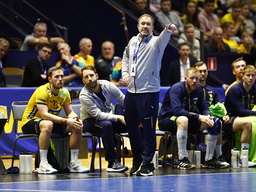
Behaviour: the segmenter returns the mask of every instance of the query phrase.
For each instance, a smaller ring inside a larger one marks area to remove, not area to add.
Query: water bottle
[[[153,157],[153,161],[155,169],[158,169],[159,165],[159,156],[158,151],[155,151],[155,153]]]
[[[242,166],[243,168],[247,168],[248,166],[248,150],[245,146],[242,150]]]
[[[25,173],[26,171],[26,156],[24,152],[21,152],[19,156],[19,173]]]
[[[199,150],[195,150],[194,153],[194,159],[196,167],[197,168],[201,168],[201,151]]]
[[[32,173],[32,156],[30,152],[27,153],[21,152],[19,157],[20,163],[19,169],[21,170],[18,172],[22,174],[27,173]]]
[[[231,164],[233,168],[239,168],[239,150],[235,148],[231,150],[231,156],[232,154],[231,159]]]
[[[26,155],[26,165],[25,169],[26,171],[24,172],[28,173],[32,173],[32,156],[31,152],[28,152]]]

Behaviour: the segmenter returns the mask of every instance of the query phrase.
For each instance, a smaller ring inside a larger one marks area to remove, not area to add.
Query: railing
[[[68,31],[67,27],[63,26],[60,25],[56,23],[51,19],[49,18],[37,9],[32,5],[25,0],[21,0],[26,4],[32,9],[42,16],[43,18],[47,20],[51,23],[52,23],[53,26],[57,34],[65,40],[65,42],[68,42]],[[63,30],[63,35],[61,34],[60,29]]]
[[[25,29],[24,31],[24,27],[21,27],[21,26],[23,22],[30,28],[30,26],[33,30],[34,24],[31,23],[31,22],[16,11],[13,8],[13,7],[6,5],[8,4],[1,1],[0,2],[0,6],[4,9],[1,9],[0,18],[2,20],[7,24],[14,30],[18,33],[22,35],[22,36],[26,36],[28,33]],[[50,22],[53,26],[57,35],[61,37],[66,41],[68,40],[68,29],[64,26],[62,26],[56,23],[52,20],[46,16],[25,0],[22,0],[22,2],[28,6],[38,14],[46,20]],[[4,13],[3,10],[7,10],[8,11],[7,16],[2,13]],[[19,19],[19,22],[15,22],[15,20]],[[14,18],[13,20],[9,18]]]
[[[122,17],[122,23],[120,23],[124,26],[125,38],[126,36],[126,41],[128,44],[129,40],[128,29],[126,20],[125,13],[119,8],[114,4],[108,0],[104,0],[104,1],[120,13],[121,13]]]

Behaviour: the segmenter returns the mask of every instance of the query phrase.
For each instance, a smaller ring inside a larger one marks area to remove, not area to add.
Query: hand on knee
[[[208,133],[211,135],[219,135],[221,131],[221,122],[219,118],[213,117],[214,125],[213,127],[208,128]]]

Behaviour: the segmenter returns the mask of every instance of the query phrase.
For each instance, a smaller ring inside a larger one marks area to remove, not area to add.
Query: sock
[[[184,157],[188,157],[188,154],[186,149],[187,141],[187,130],[177,130],[177,135],[176,133],[178,148],[178,152],[179,158],[180,160],[184,158]]]
[[[221,144],[217,144],[219,145],[216,145],[215,150],[217,158],[222,155],[222,147],[221,149],[222,145]]]
[[[70,162],[74,162],[78,160],[79,149],[71,149],[71,157]]]
[[[206,150],[205,161],[211,160],[213,158],[214,152],[214,148],[215,148],[218,137],[218,135],[209,135],[208,133],[207,138],[207,146]]]
[[[46,162],[48,163],[47,156],[48,150],[39,149],[41,150],[39,150],[40,156],[40,164]]]

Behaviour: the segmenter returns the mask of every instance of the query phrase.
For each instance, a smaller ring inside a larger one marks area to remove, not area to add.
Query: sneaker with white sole
[[[248,160],[248,167],[256,167],[256,162],[253,162]],[[239,162],[241,168],[242,165],[242,160],[241,158]]]
[[[141,159],[133,159],[133,165],[130,171],[130,175],[133,176],[131,175],[136,175],[137,173],[140,169],[142,165],[143,160]]]
[[[248,161],[248,167],[256,167],[256,162]]]
[[[124,172],[128,170],[128,167],[121,164],[117,161],[113,161],[115,162],[109,162],[108,168],[106,170],[107,172],[111,172],[120,173]]]
[[[230,164],[229,163],[225,161],[225,159],[223,155],[221,155],[221,157],[220,155],[216,161],[218,161],[219,164],[221,169],[224,168],[230,167]]]
[[[38,171],[39,174],[51,174],[59,172],[51,166],[48,162],[43,162],[45,163],[40,163]]]
[[[88,168],[86,168],[83,166],[82,165],[79,161],[73,161],[75,162],[70,162],[68,167],[70,172],[73,173],[86,173],[90,172],[90,169]]]
[[[187,157],[183,157],[185,158],[181,159],[179,164],[177,168],[182,169],[188,170],[196,168],[196,166],[192,163],[189,161]]]
[[[142,163],[142,164],[139,171],[137,171],[136,175],[139,176],[151,176],[155,173],[153,171],[155,170],[154,165],[153,163],[148,164],[144,163]]]

